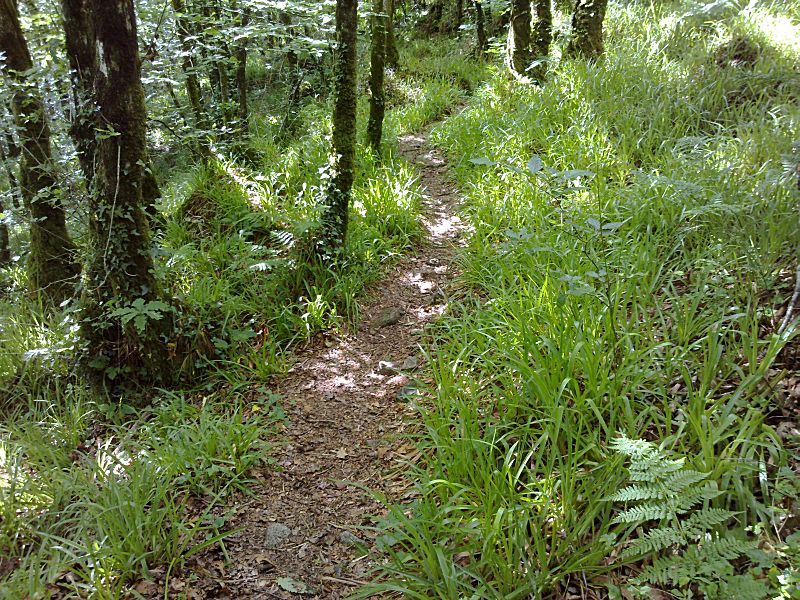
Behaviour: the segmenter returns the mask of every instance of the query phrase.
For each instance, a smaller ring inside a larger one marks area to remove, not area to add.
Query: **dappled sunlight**
[[[490,599],[789,598],[799,589],[797,416],[800,412],[800,278],[798,229],[800,8],[782,0],[677,0],[669,2],[432,1],[384,2],[90,0],[80,20],[65,6],[37,1],[0,3],[0,201],[0,597],[106,600],[410,597]],[[137,21],[109,38],[112,7]],[[104,55],[117,44],[143,60],[109,61]],[[78,57],[72,39],[95,41]]]
[[[786,15],[776,15],[774,12],[762,9],[757,9],[748,13],[748,21],[767,39],[776,46],[792,52],[797,57],[800,53],[800,23],[794,22]]]

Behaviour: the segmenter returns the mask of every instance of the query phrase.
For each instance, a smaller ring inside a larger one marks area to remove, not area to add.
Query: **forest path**
[[[264,482],[255,495],[236,506],[238,534],[225,541],[230,557],[229,567],[212,569],[219,573],[213,597],[247,599],[301,597],[286,588],[307,589],[305,598],[344,599],[368,574],[370,558],[360,548],[372,546],[372,534],[361,527],[371,525],[385,510],[364,488],[385,494],[390,500],[400,501],[407,490],[403,461],[414,460],[415,448],[403,434],[414,417],[415,372],[423,361],[418,344],[422,328],[444,312],[446,287],[455,275],[452,257],[466,227],[455,214],[459,195],[448,175],[444,158],[427,144],[428,131],[405,136],[400,139],[400,155],[417,168],[424,195],[422,210],[426,236],[414,255],[403,258],[374,286],[363,309],[364,318],[357,332],[319,335],[310,346],[298,353],[296,365],[276,385],[288,416],[287,443],[274,455],[280,469],[268,465],[259,477]]]

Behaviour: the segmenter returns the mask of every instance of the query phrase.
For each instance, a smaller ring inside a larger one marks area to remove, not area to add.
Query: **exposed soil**
[[[275,384],[289,418],[285,445],[275,453],[276,462],[257,475],[263,484],[235,507],[237,518],[231,525],[244,530],[226,540],[228,562],[217,550],[195,560],[193,577],[186,574],[178,580],[188,598],[284,599],[301,597],[285,588],[307,589],[304,598],[342,599],[369,576],[371,543],[374,535],[368,528],[386,509],[373,499],[372,490],[396,502],[409,493],[409,483],[403,478],[404,461],[415,460],[415,448],[403,434],[413,425],[415,386],[425,364],[417,343],[423,327],[445,310],[447,283],[454,277],[453,250],[465,229],[455,212],[458,196],[441,155],[427,146],[427,133],[406,136],[399,141],[403,158],[417,166],[424,194],[423,209],[427,237],[413,256],[400,260],[372,291],[363,309],[365,318],[356,332],[325,333],[298,354],[295,366]]]

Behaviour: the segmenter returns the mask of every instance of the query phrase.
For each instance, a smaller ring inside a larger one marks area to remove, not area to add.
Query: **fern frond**
[[[703,573],[710,575],[715,574],[721,575],[731,570],[731,566],[727,561],[711,560],[701,561],[698,557],[687,552],[682,555],[656,558],[652,564],[644,568],[634,581],[637,585],[650,583],[663,586],[671,583],[678,586],[684,586],[689,582],[695,580]]]
[[[711,500],[719,496],[722,492],[718,490],[715,483],[711,482],[701,487],[696,487],[688,490],[682,495],[677,497],[672,503],[671,508],[677,516],[688,512],[702,502]]]
[[[621,554],[624,559],[655,553],[673,546],[684,546],[688,541],[684,535],[674,527],[665,527],[647,531],[640,537],[633,541],[629,547]]]
[[[683,525],[684,531],[691,537],[700,537],[707,532],[735,517],[737,513],[732,511],[719,508],[705,508],[695,512],[687,518]]]
[[[669,507],[661,503],[649,503],[635,506],[625,510],[618,514],[614,520],[617,523],[636,523],[653,520],[661,520],[670,517],[672,513]]]
[[[615,493],[607,498],[608,501],[619,502],[628,502],[646,500],[657,500],[663,498],[662,490],[658,487],[647,485],[631,485]]]
[[[666,489],[679,494],[688,488],[707,479],[709,474],[687,469],[683,469],[668,476],[661,485]]]
[[[610,447],[616,452],[635,459],[648,455],[653,453],[654,449],[652,443],[639,439],[632,439],[622,434],[610,442]]]
[[[736,571],[732,562],[757,546],[756,542],[739,539],[730,535],[721,535],[714,531],[736,516],[736,512],[708,506],[708,502],[722,494],[714,480],[708,480],[710,474],[684,468],[685,459],[670,459],[651,443],[622,437],[611,444],[614,448],[630,457],[629,485],[610,496],[608,500],[633,504],[616,515],[615,522],[640,525],[650,521],[661,521],[661,526],[643,526],[644,530],[622,553],[621,559],[651,557],[652,561],[633,581],[636,585],[654,584],[660,586],[671,585],[680,590],[693,586],[705,597],[761,599],[767,587],[751,577],[734,575]]]
[[[670,475],[682,469],[685,459],[683,458],[672,460],[667,459],[660,455],[649,456],[639,460],[633,460],[629,469],[630,474],[629,476],[632,481],[655,482],[662,481]]]
[[[734,560],[756,547],[757,543],[753,541],[737,539],[731,536],[716,536],[710,540],[696,546],[692,546],[687,552],[695,551],[702,560],[722,560],[729,561]]]

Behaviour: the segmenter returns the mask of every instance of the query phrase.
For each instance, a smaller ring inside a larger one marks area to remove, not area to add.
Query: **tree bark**
[[[603,23],[607,5],[607,0],[576,0],[571,23],[571,33],[566,52],[567,56],[578,58],[593,59],[601,56],[604,50],[603,41]]]
[[[473,0],[473,3],[475,11],[475,17],[477,41],[476,55],[479,57],[484,57],[488,49],[488,44],[486,32],[485,19],[483,7],[481,0]]]
[[[531,0],[512,0],[511,11],[511,21],[509,26],[507,43],[508,61],[510,68],[519,75],[525,75],[533,57],[531,45]]]
[[[381,157],[381,145],[385,107],[384,70],[384,63],[386,47],[386,24],[387,16],[383,11],[383,0],[373,0],[373,14],[371,22],[372,28],[371,51],[370,90],[371,94],[369,119],[367,131],[368,142],[375,156]]]
[[[27,78],[33,68],[32,59],[22,32],[15,3],[11,0],[0,0],[0,49],[5,55],[5,71],[12,88],[12,109],[21,145],[20,172],[22,197],[31,215],[31,232],[29,266],[29,281],[34,292],[55,303],[59,303],[72,295],[80,268],[75,259],[75,247],[66,229],[66,218],[57,183],[56,170],[51,151],[50,131],[44,109],[43,101],[36,88]]]
[[[533,27],[533,31],[532,54],[534,59],[545,57],[549,56],[552,39],[552,31],[553,21],[551,0],[533,0],[533,4],[536,12],[536,20]],[[546,72],[546,64],[542,63],[530,71],[531,78],[541,81],[544,79]]]
[[[548,56],[550,51],[550,46],[552,42],[552,31],[553,21],[551,0],[534,0],[534,4],[536,15],[536,20],[533,29],[533,47],[534,57],[544,56]]]
[[[66,51],[71,71],[73,103],[73,113],[71,117],[70,135],[78,153],[79,161],[87,183],[87,187],[91,191],[97,159],[96,106],[93,96],[96,84],[95,75],[98,70],[94,25],[90,12],[90,0],[62,0],[62,9]],[[148,159],[145,154],[145,168],[143,173],[142,191],[145,210],[151,219],[156,218],[155,202],[161,195],[159,186]]]
[[[386,25],[385,54],[385,62],[386,66],[395,69],[399,66],[399,54],[396,37],[394,32],[395,4],[395,0],[385,0],[384,5],[384,9],[387,15]]]
[[[425,26],[424,26],[426,33],[441,32],[443,22],[444,0],[434,0],[433,5],[428,10],[428,14]]]
[[[303,80],[297,55],[292,46],[295,36],[291,14],[285,11],[280,11],[278,15],[278,21],[282,26],[284,35],[281,36],[281,43],[286,49],[286,59],[290,75],[289,83],[291,88],[287,105],[277,139],[282,145],[294,135],[299,119],[300,102],[302,98],[301,89]]]
[[[94,74],[94,99],[98,108],[96,126],[100,134],[97,140],[97,159],[90,205],[90,227],[94,256],[89,273],[84,299],[83,337],[88,343],[87,369],[106,384],[114,371],[134,380],[166,384],[172,375],[166,341],[172,329],[172,321],[168,311],[160,311],[161,319],[146,318],[142,328],[132,320],[125,322],[113,309],[141,308],[161,299],[151,254],[148,225],[143,206],[144,167],[146,159],[146,120],[133,0],[89,0],[97,68]]]
[[[97,68],[94,44],[94,34],[89,13],[89,0],[61,0],[66,51],[70,69],[73,103],[70,130],[70,135],[77,150],[79,162],[89,187],[94,177],[96,148],[94,113],[95,107],[92,97],[94,86],[93,78]]]
[[[243,37],[236,43],[235,50],[236,76],[236,82],[238,97],[238,111],[239,127],[240,131],[243,135],[247,135],[249,128],[248,92],[247,73],[247,38]],[[250,11],[249,6],[239,7],[235,0],[232,3],[232,9],[240,11],[239,20],[239,25],[243,30],[249,26],[250,22]]]
[[[336,9],[336,23],[337,53],[335,71],[335,101],[333,119],[333,177],[328,193],[327,204],[323,220],[325,250],[336,250],[343,247],[347,234],[351,194],[355,173],[356,127],[357,81],[357,0],[337,0]]]
[[[2,202],[0,202],[0,267],[4,267],[9,265],[11,261],[11,257],[9,241],[9,231],[5,219],[4,208]]]
[[[19,199],[21,187],[20,187],[16,176],[14,170],[13,160],[18,158],[19,154],[19,150],[12,136],[10,131],[5,134],[5,140],[7,151],[3,146],[3,142],[0,141],[0,161],[5,169],[10,189],[9,191],[12,199],[12,204],[14,208],[20,208],[20,203]]]
[[[172,7],[175,14],[176,31],[181,44],[182,62],[182,69],[184,73],[186,94],[194,116],[196,129],[208,130],[208,122],[203,101],[201,88],[197,74],[197,68],[194,61],[194,49],[190,40],[192,34],[191,29],[183,0],[171,0]]]

